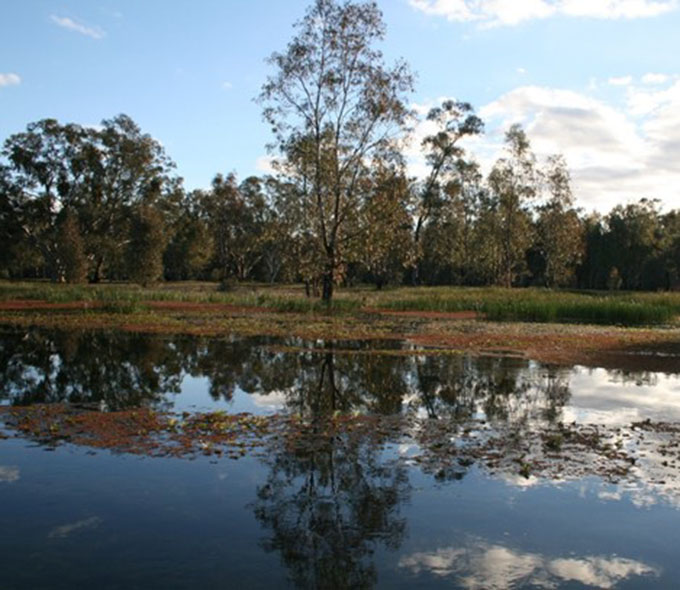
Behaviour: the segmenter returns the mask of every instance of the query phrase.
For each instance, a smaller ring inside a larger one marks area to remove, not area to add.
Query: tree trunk
[[[323,274],[322,281],[322,301],[329,304],[331,303],[333,294],[333,268],[331,264],[327,264]]]
[[[101,270],[103,263],[103,258],[99,257],[96,261],[95,265],[94,272],[91,282],[96,284],[100,282],[101,280]]]
[[[331,303],[333,295],[334,284],[335,260],[335,249],[333,243],[327,245],[325,249],[326,253],[326,258],[324,265],[322,276],[322,301],[327,304]]]

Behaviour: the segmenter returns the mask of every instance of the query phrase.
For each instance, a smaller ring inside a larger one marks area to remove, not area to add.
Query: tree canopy
[[[529,133],[518,124],[507,129],[504,153],[487,169],[474,159],[470,140],[484,131],[484,124],[469,103],[448,97],[419,119],[407,104],[415,79],[404,60],[387,65],[379,47],[387,32],[379,8],[371,1],[313,0],[286,47],[269,58],[271,70],[258,98],[272,131],[275,174],[239,180],[236,174],[217,171],[210,187],[187,192],[162,144],[144,131],[126,114],[116,115],[93,128],[49,118],[27,124],[25,131],[7,137],[0,151],[0,278],[49,278],[55,281],[133,280],[145,284],[160,280],[212,279],[228,285],[235,281],[304,282],[307,293],[331,302],[335,285],[371,282],[379,289],[389,284],[429,284],[571,287],[594,289],[668,289],[680,287],[680,212],[662,212],[657,201],[644,194],[637,203],[620,204],[607,214],[587,214],[577,208],[567,160],[558,153],[542,159],[533,153]],[[410,177],[406,146],[413,140],[413,128],[423,122],[429,130],[419,146],[424,169],[420,178]]]
[[[301,195],[313,211],[311,233],[322,256],[323,300],[331,301],[335,274],[347,262],[353,239],[368,228],[346,229],[368,193],[366,187],[371,181],[370,167],[378,160],[385,163],[398,161],[397,140],[406,123],[408,112],[405,99],[412,87],[413,79],[407,65],[402,61],[388,68],[375,44],[383,39],[385,32],[382,16],[375,2],[337,3],[332,0],[316,0],[296,27],[297,33],[284,52],[273,54],[269,61],[275,70],[263,87],[261,97],[266,120],[271,123],[277,143],[275,147],[283,156],[281,171],[301,185]]]

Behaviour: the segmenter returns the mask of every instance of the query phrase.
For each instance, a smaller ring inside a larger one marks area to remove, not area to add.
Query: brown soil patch
[[[484,331],[472,333],[434,333],[426,331],[408,336],[408,340],[418,345],[443,347],[481,354],[493,353],[514,354],[543,362],[567,365],[579,365],[635,371],[655,371],[680,374],[680,342],[676,333],[674,338],[651,330],[627,332],[616,330],[599,329],[560,333],[556,331],[532,330],[530,324],[525,324],[521,331],[513,333],[509,331]]]
[[[257,313],[272,312],[272,310],[262,307],[240,306],[228,304],[203,302],[163,301],[144,301],[143,305],[155,310],[166,311],[191,312],[234,313]],[[105,306],[106,302],[96,301],[49,302],[45,300],[9,300],[0,302],[0,311],[60,310],[84,310],[101,308]]]
[[[102,302],[94,301],[83,301],[61,302],[55,303],[42,300],[10,300],[8,301],[0,301],[0,311],[19,311],[42,310],[84,310],[102,307]]]

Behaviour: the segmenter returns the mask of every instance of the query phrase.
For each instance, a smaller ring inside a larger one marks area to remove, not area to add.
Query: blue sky
[[[383,49],[388,61],[404,56],[418,76],[412,103],[422,112],[446,96],[472,102],[487,123],[487,135],[469,146],[485,167],[498,155],[503,131],[513,122],[523,122],[540,157],[555,152],[564,153],[572,170],[576,198],[585,208],[606,210],[615,203],[642,197],[659,197],[667,207],[679,207],[680,158],[680,4],[674,0],[379,0],[388,30]],[[300,0],[144,0],[25,0],[3,3],[0,22],[0,140],[25,128],[29,122],[48,117],[90,126],[119,113],[129,114],[142,128],[162,142],[189,188],[206,187],[217,172],[237,172],[240,178],[266,169],[265,145],[270,138],[254,100],[268,72],[265,57],[284,48],[292,33],[292,24],[303,15],[308,2]],[[424,167],[417,153],[418,138],[427,133],[427,125],[418,126],[410,153],[412,173],[421,174]]]

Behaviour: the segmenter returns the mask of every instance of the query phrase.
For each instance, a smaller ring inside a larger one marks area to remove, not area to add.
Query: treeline
[[[92,129],[48,119],[34,123],[5,141],[0,168],[0,276],[7,278],[43,278],[71,282],[129,280],[145,284],[161,280],[207,279],[225,281],[305,282],[310,293],[318,292],[325,262],[305,187],[282,176],[250,177],[239,183],[234,175],[217,175],[208,190],[186,191],[163,147],[123,114]],[[540,166],[521,127],[512,127],[506,135],[506,153],[486,176],[455,144],[461,137],[481,131],[481,123],[464,104],[448,102],[431,112],[430,120],[442,120],[442,132],[427,138],[423,144],[431,172],[419,182],[406,176],[403,163],[375,163],[362,188],[363,197],[346,215],[338,240],[342,263],[334,270],[336,284],[427,284],[574,287],[592,289],[668,289],[680,284],[680,212],[661,213],[654,200],[614,207],[607,215],[585,214],[574,206],[569,174],[563,159],[555,155]],[[454,133],[446,135],[453,120],[459,124]]]

